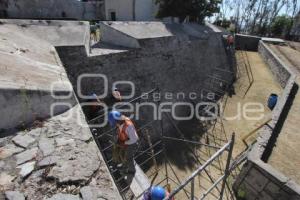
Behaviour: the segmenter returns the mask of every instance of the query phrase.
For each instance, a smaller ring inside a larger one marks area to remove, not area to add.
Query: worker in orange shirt
[[[108,119],[110,125],[117,128],[116,146],[119,148],[118,151],[121,155],[125,150],[125,158],[124,169],[126,174],[135,174],[134,155],[138,149],[138,145],[139,137],[132,121],[127,117],[119,112],[115,110],[109,112]]]

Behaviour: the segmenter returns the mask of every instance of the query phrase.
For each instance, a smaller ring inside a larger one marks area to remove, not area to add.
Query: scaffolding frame
[[[239,50],[241,51],[237,51],[238,58],[237,63],[238,80],[239,79],[246,78],[248,82],[248,85],[244,86],[246,87],[243,96],[242,94],[242,98],[245,98],[247,94],[252,86],[254,82],[254,78],[251,65],[249,61],[249,58],[247,52],[245,51]],[[243,86],[242,84],[241,88]]]
[[[223,199],[224,189],[225,191],[226,180],[230,173],[230,162],[232,154],[235,137],[235,136],[233,133],[230,141],[221,148],[209,159],[200,167],[188,177],[186,181],[184,182],[177,188],[167,197],[163,200],[171,200],[179,191],[184,189],[184,187],[190,183],[191,185],[191,194],[190,199],[194,200],[195,198],[196,200],[195,193],[194,185],[195,183],[195,179],[201,172],[205,170],[205,168],[209,165],[218,157],[225,151],[229,151],[229,155],[227,159],[225,173],[218,179],[213,184],[207,191],[203,193],[201,197],[198,199],[204,199],[207,195],[210,192],[221,182],[222,182],[222,186],[219,198],[221,200]]]
[[[165,178],[154,183],[157,185],[163,184],[166,188],[170,187],[170,183],[176,184],[177,188],[173,194],[174,197],[179,191],[183,191],[188,198],[195,199],[194,191],[195,193],[194,183],[196,174],[200,181],[199,173],[202,172],[208,177],[200,177],[213,184],[209,188],[199,185],[202,189],[206,190],[202,199],[204,199],[209,193],[217,199],[222,199],[225,191],[227,199],[234,199],[232,192],[227,183],[226,180],[230,172],[230,164],[232,153],[231,155],[234,142],[234,137],[228,142],[221,117],[213,122],[211,131],[206,131],[204,135],[203,134],[204,141],[195,141],[186,139],[181,131],[168,113],[164,113],[181,137],[176,138],[164,136],[163,123],[161,119],[161,139],[149,145],[149,147],[141,151],[137,151],[135,155],[135,160],[137,160],[141,157],[146,155],[148,158],[137,164],[142,168],[151,162],[156,164],[156,159],[162,156],[166,159],[160,167],[156,166],[152,173],[149,169],[148,178],[152,179],[151,184],[152,185],[161,171],[165,171]],[[166,153],[166,148],[164,144],[167,141],[174,141],[181,142],[188,145],[188,149],[191,153],[198,164],[199,168],[193,175],[191,189],[185,189],[184,187],[188,181],[182,182],[177,175],[171,163],[168,159]],[[111,129],[100,134],[94,132],[93,135],[96,142],[103,156],[107,166],[110,166],[112,162],[112,158],[108,156],[112,150],[113,144],[111,143],[108,145],[100,141],[105,137],[112,137],[112,134],[115,129]],[[121,194],[124,199],[130,199],[132,198],[127,196],[130,189],[130,185],[124,183],[124,175],[121,175],[118,169],[110,169],[113,179],[117,186]],[[207,166],[213,165],[212,161],[218,162],[214,165],[219,171],[224,171],[224,175],[217,179],[213,178],[208,171]],[[151,127],[157,121],[153,120],[145,124],[137,129],[137,132],[141,133],[150,126]],[[143,96],[151,94],[160,90],[156,88],[146,93],[129,101],[128,103],[132,103],[140,100]],[[226,160],[226,169],[222,164],[219,155],[228,150],[229,154]],[[198,149],[192,149],[189,145],[207,148],[207,152],[204,152]],[[89,121],[90,122],[94,122],[104,116],[103,114]],[[215,133],[219,131],[222,133],[224,137],[217,138]],[[200,159],[204,153],[208,153],[207,160]],[[218,196],[210,192],[214,189],[216,189],[220,195]],[[221,124],[222,130],[217,130],[217,124]],[[222,186],[220,190],[217,186],[222,181]],[[212,155],[211,150],[219,152]],[[160,148],[157,152],[153,149]],[[148,135],[141,137],[150,137]],[[223,91],[224,95],[227,91]],[[171,177],[171,173],[175,178]],[[214,99],[213,102],[217,102]],[[218,78],[219,81],[222,80]]]

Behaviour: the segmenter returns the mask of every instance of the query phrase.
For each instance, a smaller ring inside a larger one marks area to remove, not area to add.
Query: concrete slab
[[[130,188],[134,194],[136,198],[142,199],[142,195],[144,192],[145,191],[150,188],[150,182],[148,178],[144,173],[137,163],[135,166],[136,170],[135,176],[134,177],[130,186]]]
[[[88,43],[90,30],[89,22],[79,21],[71,21],[49,20],[24,20],[4,19],[0,19],[1,22],[5,24],[15,25],[16,27],[20,27],[22,31],[26,34],[28,33],[29,35],[36,36],[35,38],[39,38],[39,39],[47,41],[54,46],[85,45]]]
[[[170,32],[164,23],[160,22],[102,22],[105,24],[116,30],[117,30],[131,37],[138,39],[154,38],[161,37],[168,37],[173,36],[172,32]]]
[[[199,25],[194,23],[188,23],[182,24],[174,23],[152,22],[104,22],[102,23],[106,25],[133,38],[140,40],[141,39],[145,39],[165,37],[171,37],[177,35],[183,34],[183,33],[187,35],[200,35],[204,33],[202,32],[222,32],[219,30],[215,30],[210,27],[202,26]]]
[[[279,38],[274,38],[262,37],[262,41],[269,43],[278,44],[284,44],[285,42],[285,41]]]
[[[100,42],[98,43],[92,47],[91,52],[89,56],[93,56],[104,55],[120,53],[126,52],[130,50],[130,48],[127,48],[110,44],[104,43],[105,42]]]
[[[40,38],[36,33],[35,29],[28,28],[28,25],[6,24],[5,23],[0,26],[0,68],[1,72],[0,77],[0,103],[1,113],[8,113],[2,119],[0,123],[0,129],[7,129],[14,128],[22,123],[26,124],[31,122],[38,118],[43,118],[50,116],[53,103],[61,101],[60,96],[68,96],[63,102],[69,102],[73,106],[75,102],[73,93],[73,89],[70,83],[65,70],[59,58],[53,45],[49,42]],[[65,108],[59,108],[55,113],[65,110]],[[48,35],[44,29],[43,35]],[[61,36],[55,35],[59,38]],[[42,25],[45,28],[46,26]]]
[[[66,73],[57,55],[53,46],[48,42],[41,39],[25,28],[16,25],[8,24],[0,25],[0,65],[1,69],[0,80],[0,88],[18,88],[23,87],[27,89],[38,89],[49,90],[51,87],[51,83],[58,82],[68,81]],[[61,90],[71,90],[66,84],[61,84],[61,87],[66,86]]]

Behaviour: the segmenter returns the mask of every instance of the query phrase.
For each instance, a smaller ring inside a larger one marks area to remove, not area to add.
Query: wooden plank
[[[142,195],[146,189],[147,190],[150,186],[150,182],[148,178],[144,173],[140,167],[138,166],[140,165],[135,164],[135,166],[136,172],[134,177],[130,186],[130,188],[134,194],[136,198],[141,197],[138,199],[142,199]]]

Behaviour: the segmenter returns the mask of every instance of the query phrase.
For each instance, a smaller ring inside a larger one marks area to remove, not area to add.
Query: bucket
[[[278,95],[276,94],[272,94],[269,96],[268,103],[268,107],[272,110],[273,110],[277,103],[278,99]]]

